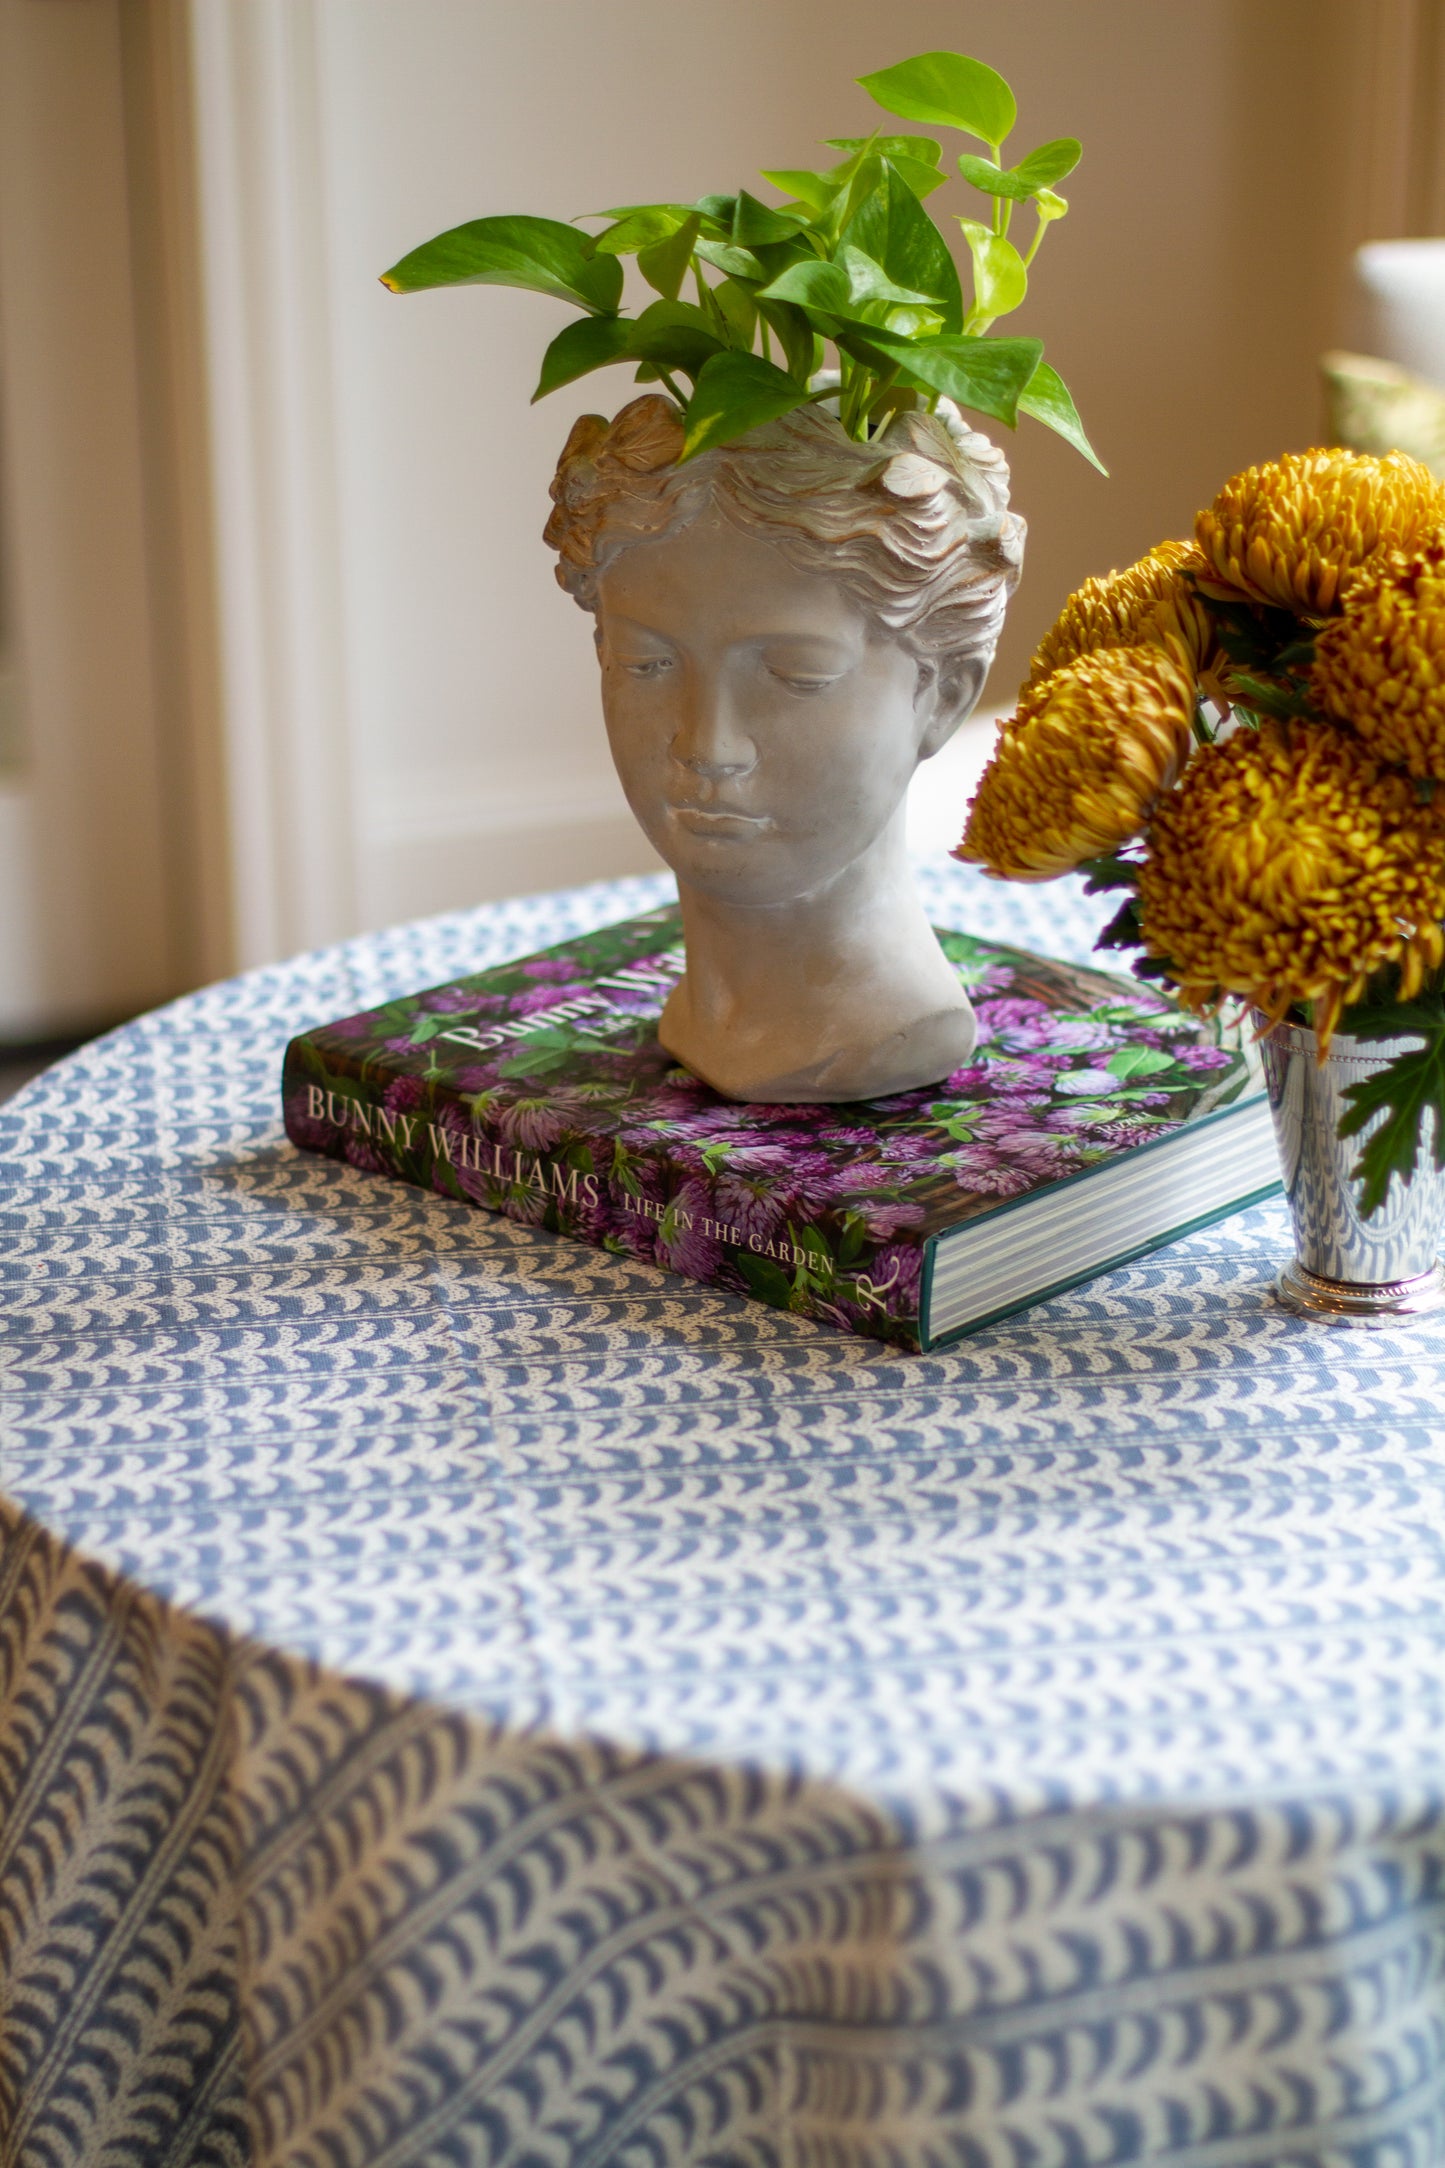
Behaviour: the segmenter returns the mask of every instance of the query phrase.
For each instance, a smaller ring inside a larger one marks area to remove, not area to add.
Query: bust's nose
[[[746,726],[746,719],[725,675],[691,668],[685,672],[679,691],[676,722],[670,750],[677,763],[703,778],[720,778],[746,772],[756,763],[756,748]]]

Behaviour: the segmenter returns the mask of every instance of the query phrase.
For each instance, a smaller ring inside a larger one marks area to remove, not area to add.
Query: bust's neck
[[[660,1031],[663,1044],[716,1088],[736,1098],[829,1101],[880,1095],[936,1080],[966,1057],[973,1040],[973,1016],[955,975],[939,948],[913,886],[902,809],[853,866],[810,894],[775,905],[743,906],[679,883],[687,950],[687,974],[666,1005]]]

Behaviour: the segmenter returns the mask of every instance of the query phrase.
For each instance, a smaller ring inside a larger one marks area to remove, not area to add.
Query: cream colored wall
[[[1235,466],[1311,439],[1318,426],[1314,357],[1330,336],[1343,211],[1332,117],[1343,98],[1351,0],[1012,0],[898,0],[730,0],[721,10],[660,0],[551,0],[528,7],[469,0],[324,0],[319,17],[350,697],[356,756],[360,909],[368,920],[647,861],[621,810],[597,720],[588,624],[555,587],[540,532],[554,455],[575,413],[630,396],[621,370],[529,408],[539,353],[565,314],[548,300],[482,288],[396,299],[375,283],[380,269],[437,229],[483,213],[524,209],[554,216],[736,185],[764,165],[822,162],[820,137],[868,129],[878,112],[850,79],[912,51],[945,44],[986,56],[1015,83],[1024,117],[1016,148],[1068,131],[1086,143],[1067,222],[1048,239],[1021,326],[1044,334],[1112,471],[1107,483],[1033,424],[1009,442],[1017,498],[1032,526],[1028,564],[991,692],[1006,703],[1034,641],[1071,585],[1187,527],[1194,509]]]

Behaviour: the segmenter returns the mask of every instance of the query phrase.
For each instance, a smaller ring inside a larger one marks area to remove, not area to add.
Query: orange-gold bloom
[[[1445,511],[1438,483],[1425,465],[1400,453],[1376,456],[1335,449],[1313,449],[1234,475],[1196,522],[1196,539],[1211,572],[1225,585],[1263,603],[1313,616],[1326,616],[1338,606],[1341,591],[1358,568],[1379,551],[1411,546]]]
[[[1172,784],[1189,756],[1195,699],[1194,680],[1163,647],[1106,648],[1058,668],[1044,684],[1039,705],[1006,724],[970,809],[965,837],[954,855],[1004,878],[1041,881],[1072,869],[1088,858],[1110,852],[1141,831],[1158,796]]]
[[[1177,788],[1159,801],[1149,827],[1139,885],[1144,940],[1151,955],[1168,961],[1186,1003],[1203,1010],[1229,993],[1244,995],[1275,1020],[1309,1000],[1323,1052],[1345,1003],[1361,997],[1371,974],[1389,963],[1401,967],[1401,997],[1409,999],[1445,953],[1440,921],[1445,911],[1445,827],[1402,775],[1372,759],[1360,744],[1325,723],[1267,724],[1198,751]]]
[[[1411,552],[1392,552],[1366,566],[1351,584],[1340,613],[1319,632],[1311,686],[1322,710],[1353,729],[1379,758],[1405,767],[1412,776],[1445,782],[1445,530],[1438,529]]]
[[[1129,567],[1089,579],[1068,598],[1060,615],[1033,653],[1028,679],[1020,690],[1019,708],[1031,712],[1042,704],[1043,689],[1056,670],[1082,656],[1106,649],[1156,643],[1164,646],[1188,673],[1206,679],[1205,690],[1224,698],[1223,665],[1214,623],[1186,575],[1203,573],[1205,562],[1193,544],[1166,540]]]

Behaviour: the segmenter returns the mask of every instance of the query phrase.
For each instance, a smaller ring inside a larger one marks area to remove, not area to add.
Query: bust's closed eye
[[[792,692],[805,697],[822,693],[836,683],[843,673],[834,673],[826,675],[808,674],[785,670],[766,664],[770,675]]]
[[[821,649],[811,641],[794,646],[790,643],[763,649],[760,654],[761,665],[769,676],[800,697],[808,697],[825,692],[848,674],[852,658],[825,648]]]

